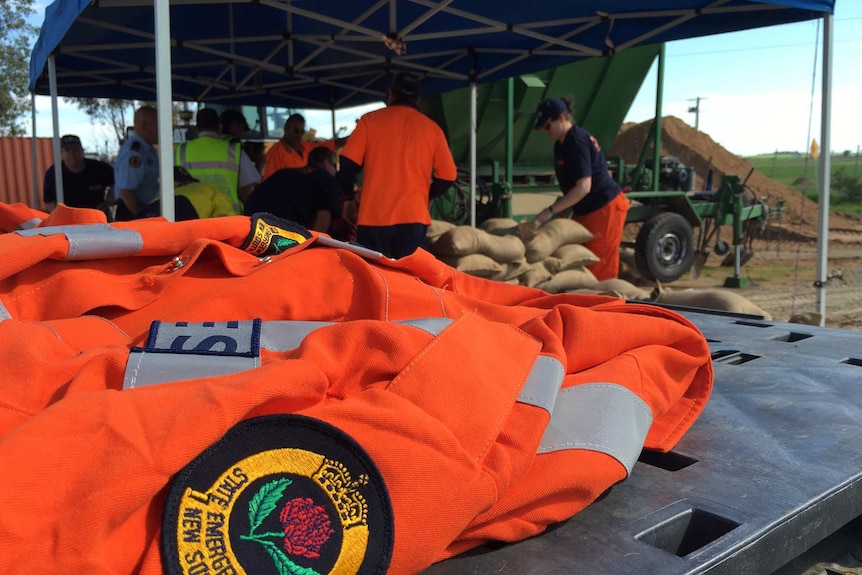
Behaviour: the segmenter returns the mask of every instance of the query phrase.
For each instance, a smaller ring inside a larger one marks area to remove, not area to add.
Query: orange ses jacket
[[[630,472],[642,448],[667,451],[682,437],[706,404],[713,381],[708,346],[699,330],[676,312],[599,296],[557,295],[468,276],[439,262],[424,250],[395,261],[267,217],[233,217],[173,223],[159,219],[107,224],[98,211],[58,208],[51,216],[19,206],[0,207],[0,438],[0,573],[255,573],[411,573],[490,540],[514,541],[542,532],[546,526],[576,514]]]

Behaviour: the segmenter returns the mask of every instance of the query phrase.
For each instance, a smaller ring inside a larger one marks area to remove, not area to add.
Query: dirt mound
[[[792,188],[779,183],[756,171],[752,172],[753,168],[749,162],[729,152],[706,134],[695,129],[676,117],[669,116],[662,119],[661,154],[678,157],[681,163],[696,170],[695,190],[703,190],[705,179],[711,167],[713,171],[713,189],[718,189],[723,175],[736,175],[745,180],[748,176],[747,185],[759,198],[766,199],[770,206],[776,206],[779,199],[783,200],[784,210],[779,225],[788,232],[809,239],[816,239],[818,216],[817,205]],[[652,120],[637,124],[623,124],[608,156],[621,156],[627,164],[635,164],[648,137]],[[859,222],[831,212],[830,217],[830,229],[842,230],[858,228]],[[779,221],[770,225],[778,226]]]

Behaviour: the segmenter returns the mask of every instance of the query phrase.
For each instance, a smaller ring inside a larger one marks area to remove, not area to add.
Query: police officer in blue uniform
[[[120,221],[133,219],[141,215],[145,207],[159,198],[159,164],[157,152],[153,146],[158,142],[158,129],[156,108],[149,106],[143,106],[136,111],[134,118],[134,130],[124,142],[114,163],[115,197],[117,201],[116,220]]]

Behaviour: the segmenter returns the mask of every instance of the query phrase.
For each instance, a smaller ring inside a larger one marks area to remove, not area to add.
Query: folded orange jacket
[[[702,412],[711,391],[712,373],[708,344],[695,326],[674,311],[597,296],[559,295],[467,276],[421,251],[394,261],[264,215],[172,223],[160,219],[107,224],[94,211],[59,208],[49,216],[17,205],[0,209],[0,346],[0,471],[6,479],[0,497],[0,573],[410,573],[491,540],[513,541],[539,533],[552,523],[571,517],[628,474],[642,448],[669,451]]]

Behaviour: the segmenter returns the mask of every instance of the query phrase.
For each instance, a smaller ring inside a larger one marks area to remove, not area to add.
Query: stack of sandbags
[[[469,274],[497,280],[515,282],[557,293],[592,287],[597,283],[596,277],[585,267],[599,259],[583,244],[593,237],[583,225],[570,219],[558,218],[540,226],[530,222],[520,222],[506,218],[495,218],[484,221],[477,229],[467,226],[447,226],[432,222],[428,237],[428,250],[444,262]]]
[[[522,283],[553,293],[567,292],[594,286],[598,281],[586,266],[598,261],[598,257],[583,245],[592,238],[592,234],[581,224],[566,218],[556,218],[537,228],[533,223],[521,224],[519,231],[525,243],[525,257],[530,266],[530,270],[522,279]]]
[[[428,250],[444,262],[461,271],[481,277],[503,281],[510,281],[525,272],[528,266],[524,258],[525,247],[519,236],[506,234],[492,234],[482,229],[464,225],[450,227],[432,242],[428,241]],[[437,230],[443,226],[436,226]]]

